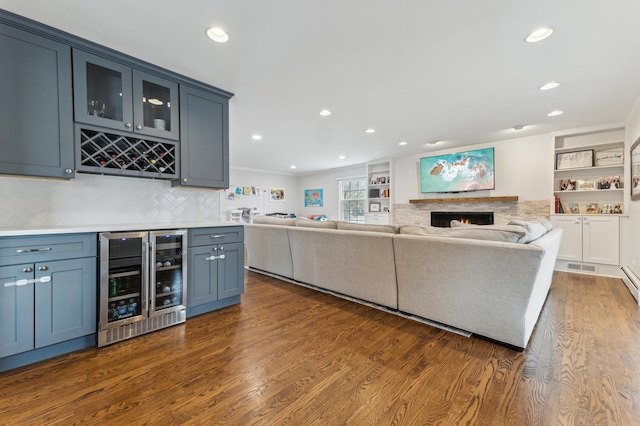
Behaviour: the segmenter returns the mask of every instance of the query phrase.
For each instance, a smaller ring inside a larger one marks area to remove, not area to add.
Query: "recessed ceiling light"
[[[408,144],[406,141],[403,141],[399,142],[400,147],[401,146],[404,146]]]
[[[517,125],[513,126],[513,130],[518,131],[522,130],[523,128],[524,130],[525,125],[519,124],[521,125]]]
[[[227,33],[222,29],[218,27],[211,27],[206,30],[206,32],[207,36],[212,40],[219,43],[224,43],[228,41],[229,37]]]
[[[370,128],[366,130],[365,131],[365,132],[370,134],[375,132],[375,130],[371,128]]]
[[[296,169],[296,166],[295,165],[291,165],[290,168],[292,169]]]
[[[325,109],[321,111],[320,110],[320,115],[323,116],[327,116],[331,115],[331,111]]]
[[[254,134],[253,136],[252,134],[252,139],[255,140],[262,140],[262,136],[258,134]]]
[[[538,87],[540,88],[538,89],[543,91],[552,89],[557,87],[561,84],[558,82],[550,82]]]
[[[563,111],[559,110],[555,110],[551,112],[546,115],[550,117],[557,116],[563,114]]]
[[[341,154],[338,158],[341,160],[347,159],[346,158],[346,156],[342,155]]]
[[[426,143],[427,145],[432,146],[437,144],[443,141],[435,140],[437,141],[431,141]]]
[[[526,42],[532,43],[540,41],[548,37],[552,34],[554,30],[551,28],[547,27],[543,27],[535,30],[528,35],[525,39]]]

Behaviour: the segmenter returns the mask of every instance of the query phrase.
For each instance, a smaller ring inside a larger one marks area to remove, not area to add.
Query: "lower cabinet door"
[[[187,307],[200,305],[218,300],[218,273],[217,246],[201,246],[199,247],[191,247],[187,250],[189,254],[188,275]]]
[[[35,264],[35,348],[41,347],[84,336],[96,332],[97,310],[96,294],[97,290],[96,279],[96,258],[83,258],[79,259],[46,262]]]
[[[0,358],[34,349],[34,303],[33,264],[0,267]],[[22,284],[19,280],[27,280],[31,282]]]
[[[218,295],[219,299],[240,295],[244,292],[244,243],[229,243],[220,246],[218,251],[224,255],[224,259],[221,259],[218,267]]]

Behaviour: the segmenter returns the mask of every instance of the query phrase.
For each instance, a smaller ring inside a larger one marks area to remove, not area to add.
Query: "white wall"
[[[230,167],[230,188],[241,187],[258,187],[263,191],[262,195],[243,195],[232,200],[227,199],[226,195],[226,191],[220,191],[220,210],[221,220],[225,221],[229,220],[229,211],[244,208],[256,208],[263,214],[279,212],[288,214],[297,212],[298,201],[301,196],[298,193],[298,185],[296,176],[242,168]],[[283,188],[285,191],[285,197],[284,201],[270,201],[269,192],[270,188]]]
[[[298,177],[299,196],[297,209],[298,215],[302,217],[310,215],[321,214],[326,215],[328,220],[339,220],[339,188],[338,179],[364,177],[366,174],[366,167],[363,163],[359,165],[333,169],[320,173],[301,176]],[[304,190],[309,189],[319,189],[323,189],[323,194],[324,198],[322,207],[304,207]]]
[[[498,196],[512,196],[517,195],[521,201],[550,199],[553,182],[553,140],[548,134],[481,144],[461,148],[443,149],[395,159],[393,165],[393,173],[394,177],[392,190],[395,194],[393,202],[397,204],[402,203],[408,203],[410,199],[427,198],[468,198],[469,194],[420,194],[419,163],[421,157],[458,152],[467,149],[477,149],[491,147],[495,147],[495,190],[473,192],[473,197]]]
[[[625,193],[627,210],[629,217],[629,228],[626,233],[630,237],[628,240],[628,252],[627,265],[623,264],[625,266],[629,266],[638,277],[640,274],[640,201],[630,201],[630,185],[626,185]],[[627,170],[631,170],[629,154],[631,146],[640,136],[640,98],[638,98],[634,107],[627,118],[626,127],[625,150],[625,161]],[[630,171],[625,177],[628,179]]]

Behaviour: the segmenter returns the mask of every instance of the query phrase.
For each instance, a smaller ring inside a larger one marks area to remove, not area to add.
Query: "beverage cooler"
[[[100,293],[98,346],[103,346],[180,323],[186,320],[187,287],[186,282],[186,230],[172,230],[168,231],[154,231],[111,233],[101,233],[99,237],[100,249]]]

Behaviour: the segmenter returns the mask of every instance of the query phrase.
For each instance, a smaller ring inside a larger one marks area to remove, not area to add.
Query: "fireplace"
[[[466,223],[482,225],[492,225],[494,222],[494,212],[465,212],[431,212],[431,226],[442,227],[450,227],[450,221],[457,220]]]

